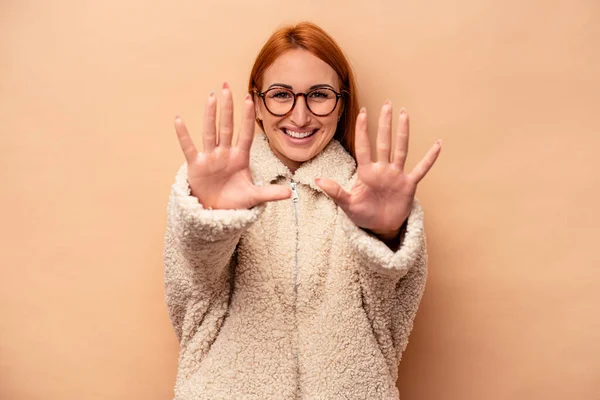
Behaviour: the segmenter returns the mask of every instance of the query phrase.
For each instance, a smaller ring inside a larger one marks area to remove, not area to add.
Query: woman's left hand
[[[441,139],[436,142],[417,166],[408,174],[403,170],[407,156],[409,137],[409,120],[405,110],[401,108],[394,149],[391,145],[392,117],[392,107],[390,101],[385,101],[380,114],[376,145],[377,161],[372,159],[367,126],[367,116],[365,108],[361,109],[356,122],[356,131],[355,148],[358,167],[357,179],[350,192],[346,192],[337,182],[329,179],[317,179],[316,184],[335,201],[357,226],[369,230],[386,242],[396,238],[403,224],[407,219],[411,211],[418,183],[423,179],[435,162],[441,150]]]

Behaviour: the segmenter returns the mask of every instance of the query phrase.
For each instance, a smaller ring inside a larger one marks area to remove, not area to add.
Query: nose
[[[298,96],[296,103],[290,117],[291,122],[295,124],[296,126],[301,127],[306,125],[310,122],[311,114],[307,107],[306,102],[306,98],[303,96]]]

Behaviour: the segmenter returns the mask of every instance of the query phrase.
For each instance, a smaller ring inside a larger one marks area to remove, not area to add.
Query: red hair
[[[248,89],[249,93],[262,90],[264,71],[269,68],[277,58],[287,51],[294,49],[305,49],[331,66],[340,78],[341,90],[344,94],[341,103],[343,109],[341,117],[338,122],[334,138],[339,141],[346,150],[354,157],[355,127],[356,120],[359,110],[358,95],[354,77],[350,64],[339,46],[332,37],[327,34],[321,27],[309,22],[302,22],[295,25],[285,26],[276,30],[263,46],[255,61],[250,75]],[[264,130],[263,122],[257,119],[259,126]]]

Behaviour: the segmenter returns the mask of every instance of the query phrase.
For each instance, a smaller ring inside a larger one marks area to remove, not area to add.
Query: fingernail
[[[366,109],[367,108],[363,107],[360,109],[360,113],[362,114],[366,113]]]
[[[245,96],[245,100],[250,100],[251,98],[251,96],[248,92]]]
[[[228,83],[226,82],[224,82],[223,85],[223,89],[228,89],[229,87]]]
[[[320,181],[320,178],[315,178],[314,180],[317,185]]]
[[[385,101],[384,104],[385,105],[391,105],[391,101],[389,99]]]
[[[442,139],[439,139],[437,142],[437,143],[441,148],[442,143]]]
[[[215,93],[214,90],[209,93],[209,97],[214,97]]]
[[[179,121],[180,120],[180,116],[178,115],[175,116],[175,121]]]
[[[407,114],[407,112],[405,108],[403,106],[400,111],[401,114]]]

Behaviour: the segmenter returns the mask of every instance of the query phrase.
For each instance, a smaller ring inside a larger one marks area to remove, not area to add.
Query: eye
[[[333,93],[332,91],[323,89],[324,90],[316,90],[309,93],[309,97],[315,99],[327,99],[333,97]]]
[[[276,99],[290,99],[294,96],[288,91],[284,90],[274,90],[269,93],[269,97]]]

